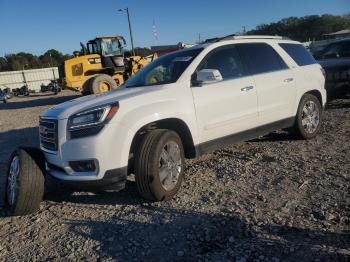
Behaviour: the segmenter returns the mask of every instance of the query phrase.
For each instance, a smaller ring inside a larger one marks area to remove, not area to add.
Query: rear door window
[[[279,55],[270,45],[263,43],[248,43],[246,44],[238,44],[238,48],[246,64],[247,69],[250,74],[258,74],[272,72],[289,68]]]
[[[299,66],[303,66],[317,63],[313,56],[312,57],[311,53],[306,50],[305,47],[300,44],[281,43],[279,44],[288,54]]]

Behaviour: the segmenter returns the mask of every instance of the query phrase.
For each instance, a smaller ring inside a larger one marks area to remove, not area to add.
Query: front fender
[[[194,145],[198,144],[198,138],[195,119],[193,108],[189,104],[189,108],[183,108],[187,106],[185,106],[179,107],[176,101],[166,100],[168,101],[164,101],[150,104],[135,108],[127,113],[124,117],[120,119],[120,123],[126,126],[129,131],[125,138],[124,143],[122,147],[122,152],[123,152],[121,161],[123,166],[127,165],[129,158],[129,153],[131,146],[133,140],[138,131],[144,127],[154,122],[171,118],[179,119],[185,123],[191,132],[192,137]],[[178,108],[180,110],[170,110]],[[157,110],[155,111],[155,107]]]

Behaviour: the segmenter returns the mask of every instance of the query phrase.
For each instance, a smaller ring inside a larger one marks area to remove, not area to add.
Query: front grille
[[[45,119],[41,118],[39,122],[39,129],[40,143],[42,148],[52,151],[57,151],[58,147],[58,130],[57,126],[58,122],[57,120],[49,119]]]

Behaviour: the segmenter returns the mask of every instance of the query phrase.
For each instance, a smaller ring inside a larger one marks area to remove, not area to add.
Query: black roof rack
[[[230,40],[247,39],[280,39],[278,40],[286,39],[290,39],[286,37],[277,36],[263,35],[241,35],[231,34],[222,37],[218,37],[207,39],[202,43],[212,43],[219,42],[225,40]]]

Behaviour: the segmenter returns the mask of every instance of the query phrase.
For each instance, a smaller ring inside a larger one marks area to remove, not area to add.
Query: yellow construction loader
[[[82,51],[74,53],[74,58],[66,60],[59,68],[60,84],[69,89],[80,91],[84,94],[97,94],[106,92],[117,88],[121,85],[129,78],[143,67],[155,59],[157,55],[155,54],[148,57],[134,56],[125,57],[124,48],[126,45],[125,39],[121,36],[101,36],[87,42],[86,46],[80,42],[81,50]]]

